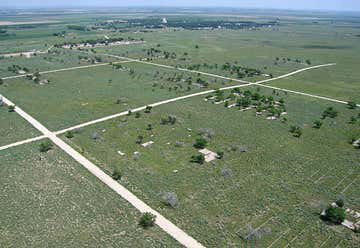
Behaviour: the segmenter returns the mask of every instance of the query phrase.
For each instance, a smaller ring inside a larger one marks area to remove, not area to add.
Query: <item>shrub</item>
[[[349,109],[356,109],[357,105],[355,102],[350,101],[350,102],[347,103]]]
[[[162,193],[161,196],[162,202],[166,205],[174,208],[177,204],[178,203],[177,196],[174,192],[164,192],[166,193]]]
[[[117,181],[121,180],[122,176],[122,174],[119,170],[115,169],[112,174],[112,178]]]
[[[51,142],[52,141],[46,140],[48,141],[45,141],[41,143],[40,143],[39,147],[39,151],[41,152],[45,152],[44,153],[52,149],[53,145]]]
[[[340,198],[338,199],[337,199],[335,203],[336,203],[338,207],[343,208],[344,206],[344,200]]]
[[[15,105],[9,105],[8,108],[8,112],[15,112]]]
[[[338,225],[342,223],[345,219],[345,211],[343,208],[337,207],[333,207],[331,206],[326,209],[325,214],[326,219],[327,219],[331,222]]]
[[[150,227],[154,226],[155,221],[156,217],[152,214],[148,212],[147,212],[143,214],[142,215],[139,221],[139,225],[143,227],[145,229],[149,228]]]
[[[161,125],[165,125],[169,124],[170,125],[174,125],[176,123],[177,119],[178,118],[174,115],[170,115],[166,118],[161,118]]]
[[[205,148],[207,144],[207,140],[205,138],[199,137],[201,138],[197,138],[194,144],[194,147],[198,149],[203,149]]]
[[[145,110],[145,113],[150,113],[152,109],[152,107],[151,106],[147,106]]]
[[[175,147],[183,147],[184,146],[184,142],[178,141],[175,142]]]
[[[1,86],[4,82],[3,79],[0,78],[0,84]]]
[[[357,118],[353,116],[352,116],[349,121],[349,124],[355,124],[357,122]]]
[[[138,112],[135,113],[135,118],[140,118],[141,114]]]
[[[290,128],[290,132],[293,133],[293,136],[299,138],[302,134],[302,129],[300,127],[296,126],[291,126]]]
[[[205,158],[204,155],[200,154],[199,155],[195,155],[191,157],[191,162],[195,163],[202,164],[205,162]]]
[[[232,170],[229,168],[223,168],[221,171],[221,175],[225,178],[230,178],[232,175]]]
[[[202,137],[210,139],[214,137],[215,135],[215,131],[211,128],[200,128],[198,131],[199,135],[203,136]]]
[[[338,113],[339,112],[332,107],[330,107],[326,109],[323,113],[322,118],[325,119],[327,117],[333,118],[337,117]]]
[[[91,136],[92,139],[96,140],[100,139],[100,135],[96,132],[93,132]]]
[[[143,141],[144,137],[140,135],[137,137],[136,144],[141,144]]]
[[[314,121],[313,126],[314,128],[319,129],[320,129],[323,124],[323,122],[319,120],[315,120],[317,121]]]
[[[68,131],[65,133],[65,137],[69,139],[73,138],[74,136],[74,135],[72,131]]]
[[[224,156],[224,152],[222,151],[217,151],[217,157],[218,159],[222,159]]]

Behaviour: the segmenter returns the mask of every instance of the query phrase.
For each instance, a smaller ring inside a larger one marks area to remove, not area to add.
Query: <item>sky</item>
[[[107,7],[119,6],[117,7],[140,6],[168,6],[191,7],[225,7],[248,8],[258,8],[289,9],[312,10],[325,10],[348,11],[360,11],[360,0],[75,0],[77,1],[71,0],[0,0],[0,6],[3,7],[30,8],[29,7]]]

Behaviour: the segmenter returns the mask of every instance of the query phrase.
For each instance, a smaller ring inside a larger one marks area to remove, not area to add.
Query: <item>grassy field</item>
[[[50,80],[50,84],[46,85],[36,84],[27,79],[12,79],[8,81],[6,85],[0,86],[0,91],[6,96],[15,101],[17,105],[21,107],[37,118],[52,130],[68,127],[80,123],[148,104],[201,90],[197,85],[188,87],[188,83],[182,81],[174,82],[166,79],[178,75],[182,75],[182,78],[192,77],[194,82],[197,76],[189,73],[183,73],[173,70],[155,68],[152,66],[133,63],[123,64],[123,69],[113,69],[110,65],[99,67],[48,74],[41,77]],[[221,81],[216,81],[207,77],[200,77],[210,83],[210,86],[215,88],[223,85]],[[157,71],[159,76],[153,77]],[[130,74],[131,69],[134,73]],[[174,87],[178,88],[176,91]]]
[[[15,142],[30,138],[35,137],[40,134],[36,129],[35,129],[28,123],[15,113],[11,112],[8,112],[8,108],[5,106],[0,106],[0,146],[6,145]]]
[[[151,114],[143,114],[138,120],[132,116],[118,119],[79,130],[73,139],[65,139],[108,172],[118,169],[124,174],[123,184],[132,191],[187,231],[205,245],[210,247],[246,245],[239,235],[249,224],[255,228],[266,222],[265,226],[271,228],[271,233],[264,235],[259,242],[260,247],[269,245],[284,232],[290,230],[276,245],[285,244],[302,232],[291,247],[317,247],[330,236],[333,247],[340,240],[346,238],[343,242],[346,248],[358,243],[358,237],[342,227],[329,227],[319,219],[320,209],[341,196],[345,198],[347,206],[356,209],[360,209],[359,192],[355,190],[359,173],[359,152],[348,143],[351,135],[360,135],[359,124],[354,125],[348,124],[350,116],[359,114],[356,110],[348,110],[345,106],[339,105],[334,106],[339,112],[337,119],[327,119],[320,130],[312,129],[312,122],[320,117],[324,109],[333,105],[323,101],[280,93],[276,98],[284,98],[288,112],[288,122],[270,121],[262,117],[256,117],[253,111],[245,112],[225,108],[221,105],[215,105],[198,98],[155,108]],[[224,159],[200,166],[190,162],[191,156],[198,153],[192,146],[201,128],[210,128],[215,134],[209,141],[208,149],[215,151],[225,151]],[[159,195],[163,192],[175,192],[180,200],[174,209],[164,206]],[[160,119],[169,115],[176,115],[178,120],[174,126],[160,125]],[[299,138],[294,138],[289,131],[290,125],[300,125],[303,129],[303,135]],[[155,142],[152,146],[144,148],[134,142],[140,134],[144,139],[143,143],[151,140]],[[232,176],[228,178],[222,176],[224,169],[231,171]],[[141,153],[140,159],[134,161],[133,154],[136,150]],[[184,142],[184,147],[174,147],[176,141]],[[245,147],[249,150],[242,154],[237,147]],[[273,95],[271,91],[260,90],[261,94]],[[95,131],[99,136],[96,141],[92,138]],[[152,124],[153,130],[146,130],[148,124]],[[124,152],[126,156],[119,156],[118,151]],[[353,181],[353,186],[342,192]]]
[[[39,142],[25,146],[0,152],[1,168],[1,182],[0,199],[2,211],[0,233],[0,247],[45,247],[49,246],[64,247],[74,246],[99,247],[113,247],[133,245],[137,247],[174,247],[178,246],[176,241],[156,227],[149,230],[144,230],[137,224],[141,214],[91,175],[59,150],[57,148],[44,154],[38,151]]]
[[[359,235],[340,226],[329,225],[318,218],[320,211],[330,203],[340,197],[345,199],[345,206],[360,212],[359,173],[359,151],[350,144],[351,139],[360,138],[360,109],[351,110],[346,105],[260,88],[250,87],[251,91],[273,97],[277,101],[284,99],[287,112],[286,120],[269,120],[264,116],[256,116],[255,110],[240,112],[238,108],[225,108],[223,104],[214,104],[203,97],[192,98],[154,108],[150,113],[133,114],[74,131],[74,138],[60,137],[111,175],[115,169],[122,173],[121,184],[207,247],[338,247],[357,247],[360,240]],[[0,54],[38,49],[45,50],[50,45],[111,37],[129,37],[146,40],[144,44],[101,47],[88,54],[76,50],[54,49],[50,53],[29,58],[17,57],[0,60],[0,77],[17,75],[8,70],[8,66],[17,65],[28,68],[30,73],[93,64],[80,56],[101,57],[101,62],[113,62],[118,60],[100,54],[106,53],[187,68],[195,64],[198,70],[235,78],[239,75],[223,68],[224,64],[260,70],[260,75],[243,77],[252,82],[313,65],[337,62],[336,66],[308,71],[298,75],[269,83],[271,85],[344,100],[360,102],[360,72],[358,68],[358,55],[360,51],[358,17],[326,14],[295,13],[189,14],[112,11],[101,13],[94,11],[73,13],[45,12],[41,14],[6,14],[0,17],[0,21],[55,21],[56,23],[0,26]],[[176,247],[177,243],[156,227],[145,232],[137,226],[139,215],[133,208],[90,175],[56,148],[48,153],[38,153],[39,142],[0,152],[1,189],[0,196],[3,211],[0,230],[0,247],[89,246]],[[41,75],[39,80],[48,79],[50,84],[40,84],[25,78],[4,80],[0,92],[51,130],[57,130],[166,99],[238,83],[225,80],[133,62],[123,64],[118,69],[111,65]],[[99,29],[95,24],[115,20],[141,21],[149,17],[161,20],[164,15],[170,21],[181,20],[205,22],[214,20],[267,22],[276,20],[280,25],[231,30],[225,29],[190,30],[169,28],[157,29],[135,26],[123,30]],[[6,106],[0,108],[0,146],[39,134],[14,113],[9,113]],[[224,157],[202,165],[190,162],[192,156],[199,154],[193,145],[201,130],[209,135],[207,148],[215,152],[224,151]],[[313,129],[313,122],[320,119],[323,112],[327,107],[334,107],[340,114],[335,118],[326,118],[321,129]],[[174,209],[163,203],[161,197],[164,192],[174,192],[179,200]],[[264,231],[259,239],[243,240],[251,228]],[[302,129],[302,137],[296,138],[289,131],[292,125]],[[161,119],[176,116],[175,125],[161,125]],[[148,53],[151,48],[161,50],[158,57],[150,58]],[[74,24],[85,27],[84,31],[68,28]],[[142,137],[139,143],[155,142],[146,148],[135,142]],[[163,52],[175,54],[166,59]],[[65,31],[64,37],[53,35]]]

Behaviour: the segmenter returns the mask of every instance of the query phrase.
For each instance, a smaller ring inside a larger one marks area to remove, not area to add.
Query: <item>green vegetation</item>
[[[0,57],[0,77],[20,76],[0,81],[0,92],[48,128],[54,131],[120,112],[128,115],[62,134],[63,139],[141,199],[207,247],[284,247],[357,246],[358,236],[341,226],[327,225],[314,213],[340,195],[346,199],[346,207],[359,210],[359,195],[356,182],[359,171],[359,152],[352,144],[360,138],[359,116],[356,103],[360,101],[358,59],[360,48],[358,33],[360,25],[356,16],[321,13],[314,19],[311,13],[238,11],[231,14],[194,12],[166,13],[167,23],[163,23],[160,12],[130,14],[114,10],[110,13],[94,11],[90,12],[41,15],[9,13],[1,18],[7,21],[43,20],[50,23],[11,25],[0,27],[0,54],[30,51],[45,51],[52,45],[57,46],[44,53],[38,52],[29,58],[24,56]],[[154,216],[147,213],[142,216],[132,207],[64,155],[47,141],[3,151],[0,156],[2,210],[0,246],[95,246],[174,247],[178,244],[154,225]],[[257,86],[215,91],[207,96],[199,96],[151,108],[153,103],[201,91],[241,84],[241,80],[253,82],[276,77],[309,66],[336,62],[334,66],[311,70],[265,84],[341,100],[347,105]],[[7,107],[0,107],[0,144],[4,145],[39,135],[15,113],[7,113]],[[121,59],[102,55],[106,53],[176,67],[182,70],[133,62],[121,64]],[[340,208],[328,209],[328,221],[339,223],[343,218],[342,202],[336,202]],[[205,157],[196,151],[205,147],[218,153],[217,159],[205,164]],[[43,74],[39,72],[88,65],[93,67]],[[196,70],[223,76],[218,78],[186,70]],[[140,145],[146,141],[154,141],[153,145],[146,147]],[[118,41],[130,41],[127,45],[113,45]],[[145,111],[131,111],[146,105]],[[80,43],[89,46],[77,48]]]
[[[343,208],[339,207],[333,207],[331,206],[327,208],[325,212],[325,217],[331,222],[338,225],[342,223],[345,219],[345,211]]]
[[[50,153],[39,154],[37,148],[39,144],[34,143],[0,152],[0,184],[4,186],[0,188],[0,201],[2,212],[0,230],[0,247],[47,247],[51,246],[60,247],[108,247],[121,246],[125,247],[131,244],[137,247],[161,247],[165,244],[172,247],[180,247],[178,243],[156,226],[149,230],[143,231],[137,224],[141,214],[128,203],[102,183],[68,156],[56,148]]]
[[[154,226],[155,220],[155,216],[150,213],[144,213],[141,217],[139,221],[139,225],[143,227],[145,229],[147,229],[153,226]]]
[[[47,152],[53,148],[53,145],[51,141],[47,140],[48,141],[41,142],[39,146],[39,151],[43,153]]]

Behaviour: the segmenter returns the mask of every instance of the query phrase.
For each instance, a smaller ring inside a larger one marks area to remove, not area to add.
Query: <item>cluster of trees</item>
[[[336,202],[336,206],[334,206],[330,205],[325,211],[323,217],[328,221],[329,221],[334,224],[339,225],[345,220],[346,215],[344,207],[344,202],[342,199],[338,199]]]
[[[175,59],[177,58],[177,54],[175,52],[171,52],[163,50],[161,50],[157,48],[152,48],[148,49],[143,49],[143,52],[145,52],[148,58],[149,56],[150,58],[163,56],[166,59]]]
[[[28,68],[19,66],[19,65],[14,64],[8,67],[8,71],[15,73],[16,73],[21,70],[26,71],[24,72],[29,72],[29,69]]]
[[[246,67],[238,65],[238,64],[237,60],[232,64],[228,62],[227,62],[221,65],[216,64],[210,64],[206,63],[200,64],[192,64],[187,66],[187,69],[192,70],[199,70],[201,67],[209,69],[221,69],[222,71],[226,71],[230,73],[231,75],[235,74],[238,78],[251,77],[263,74],[260,70],[253,68]]]
[[[94,46],[99,44],[106,45],[117,42],[124,42],[128,41],[132,42],[137,41],[144,41],[143,38],[138,39],[130,37],[125,38],[119,37],[117,38],[111,38],[107,39],[103,38],[95,39],[89,39],[84,41],[76,42],[65,42],[61,44],[59,44],[53,45],[58,48],[62,47],[67,46],[75,47],[81,45],[89,45]]]
[[[90,30],[87,26],[77,25],[67,25],[67,28],[70,30],[85,31],[90,31]]]
[[[197,18],[195,19],[189,18],[185,22],[183,18],[172,18],[168,20],[166,24],[162,22],[161,18],[149,17],[151,18],[135,19],[129,19],[126,27],[141,27],[151,29],[157,29],[166,27],[177,28],[181,28],[190,30],[207,29],[230,29],[234,30],[245,29],[252,29],[264,27],[275,26],[279,25],[278,21],[259,22],[249,21],[243,21],[221,20],[213,20],[201,19]]]
[[[284,64],[288,62],[294,62],[299,64],[303,63],[303,60],[299,59],[298,58],[294,59],[288,57],[286,58],[284,57],[280,58],[280,57],[276,57],[274,63],[276,65],[278,65],[281,61]],[[305,62],[307,65],[311,65],[311,60],[307,59],[306,58]]]
[[[174,125],[176,123],[177,119],[178,118],[174,115],[168,115],[168,117],[166,118],[161,118],[161,122],[160,120],[161,125]]]

